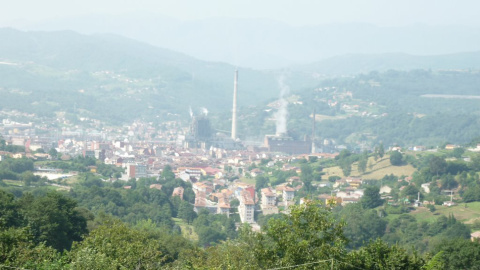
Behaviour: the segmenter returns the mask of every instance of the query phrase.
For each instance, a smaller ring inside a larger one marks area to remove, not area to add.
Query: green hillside
[[[291,136],[300,139],[312,133],[312,111],[316,110],[316,137],[322,139],[330,139],[342,144],[354,146],[363,145],[370,146],[383,142],[387,145],[396,144],[406,146],[420,145],[437,146],[446,142],[464,144],[480,136],[480,122],[478,116],[480,112],[480,78],[477,70],[464,70],[436,71],[422,70],[400,71],[391,70],[384,72],[373,72],[352,77],[325,79],[315,87],[290,92],[288,108],[288,129]],[[242,112],[244,126],[241,130],[248,136],[258,136],[275,132],[275,114],[277,110],[270,102]],[[222,121],[224,127],[229,123]]]
[[[75,109],[88,115],[106,120],[123,121],[143,117],[151,119],[165,118],[167,115],[176,114],[188,115],[190,105],[194,108],[205,107],[212,111],[228,110],[231,106],[233,87],[233,76],[235,67],[227,64],[201,61],[185,55],[118,36],[110,35],[82,35],[71,31],[51,32],[24,32],[11,29],[0,29],[0,91],[1,96],[0,109],[14,109],[52,116],[54,111],[62,110],[71,112]],[[239,68],[240,79],[239,86],[239,105],[243,106],[278,95],[278,84],[274,74]]]

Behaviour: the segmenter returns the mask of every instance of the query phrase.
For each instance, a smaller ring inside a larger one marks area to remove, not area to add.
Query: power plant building
[[[311,153],[312,149],[312,142],[309,140],[299,141],[301,140],[295,140],[291,137],[283,135],[266,135],[264,141],[264,145],[268,150],[270,152],[278,152],[285,153],[291,155],[303,154],[307,154]]]
[[[185,137],[184,144],[185,148],[195,148],[208,149],[212,147],[231,150],[239,150],[244,148],[242,144],[238,141],[237,132],[237,96],[238,76],[238,72],[236,69],[234,77],[234,91],[233,96],[232,119],[231,137],[228,137],[220,133],[215,133],[211,127],[210,122],[206,115],[194,116],[191,111],[192,121],[189,134]]]
[[[209,119],[205,116],[194,116],[193,119],[191,126],[191,133],[193,136],[195,140],[204,141],[205,141],[211,138],[212,132]]]

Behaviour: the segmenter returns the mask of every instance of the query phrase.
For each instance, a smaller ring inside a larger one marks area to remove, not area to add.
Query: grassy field
[[[177,225],[181,228],[182,234],[182,236],[190,240],[194,241],[198,241],[198,236],[195,232],[193,226],[191,225],[186,224],[182,219],[176,218],[172,218],[176,225]]]
[[[239,179],[240,181],[241,182],[246,183],[251,185],[255,185],[256,183],[256,179],[253,177],[249,178],[247,177],[243,177]]]
[[[72,176],[68,178],[65,179],[65,183],[70,186],[73,186],[78,180],[78,175],[73,175],[75,176]]]
[[[473,202],[471,203],[461,204],[454,206],[449,207],[445,206],[435,206],[436,211],[432,213],[427,208],[423,207],[411,212],[410,214],[416,217],[417,221],[425,221],[430,222],[435,220],[441,215],[450,216],[448,215],[453,214],[456,219],[463,222],[467,224],[473,224],[475,220],[480,220],[480,202]]]
[[[336,116],[332,116],[316,114],[315,119],[316,122],[319,122],[327,120],[340,120],[345,119],[349,116],[344,115]]]
[[[3,180],[4,183],[10,186],[23,186],[23,182],[18,180]]]
[[[435,205],[436,210],[434,212],[430,212],[426,207],[420,207],[407,214],[414,216],[418,222],[433,222],[441,216],[448,216],[452,214],[458,220],[466,224],[473,224],[476,220],[480,220],[480,202],[471,202],[473,203],[462,204],[450,207],[445,206],[441,206]],[[385,218],[389,221],[401,215],[399,214],[390,214]]]
[[[357,163],[352,164],[352,170],[350,176],[355,177],[360,177],[364,179],[376,179],[378,180],[382,178],[386,175],[392,174],[398,176],[403,176],[401,175],[410,176],[415,172],[415,168],[411,165],[397,166],[392,166],[388,154],[381,159],[375,161],[373,157],[370,157],[368,162],[367,168],[365,173],[361,174],[357,169]],[[328,176],[337,176],[344,177],[343,173],[339,166],[334,167],[326,168],[324,170],[325,174],[322,178],[322,180],[328,180]]]

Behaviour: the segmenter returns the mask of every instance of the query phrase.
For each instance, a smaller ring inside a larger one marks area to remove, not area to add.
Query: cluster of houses
[[[205,208],[213,213],[229,215],[237,210],[242,222],[255,223],[255,211],[261,212],[265,215],[278,213],[287,210],[289,206],[295,203],[294,194],[303,186],[293,184],[301,182],[298,177],[291,177],[287,183],[277,186],[255,190],[254,186],[236,181],[229,182],[227,179],[233,176],[249,176],[254,177],[266,173],[254,166],[266,159],[272,159],[264,166],[271,167],[279,161],[283,163],[282,170],[294,170],[297,174],[301,173],[299,168],[291,165],[289,161],[296,158],[308,158],[313,155],[319,158],[334,158],[336,154],[321,153],[295,156],[278,155],[249,148],[242,150],[229,150],[212,147],[208,149],[186,149],[177,139],[188,130],[178,126],[176,122],[167,122],[162,129],[155,128],[151,123],[136,122],[119,130],[104,128],[95,120],[84,120],[91,122],[92,128],[83,130],[77,126],[62,129],[56,136],[44,137],[34,135],[32,131],[39,128],[30,123],[24,124],[3,120],[1,130],[8,144],[24,146],[27,152],[16,154],[20,157],[26,156],[34,158],[55,158],[46,153],[35,152],[41,148],[46,152],[54,146],[61,159],[67,160],[75,156],[93,157],[105,163],[125,168],[122,180],[145,177],[158,177],[166,165],[171,166],[175,173],[176,177],[191,183],[195,194],[195,212]],[[362,178],[348,177],[325,185],[331,185],[336,192],[320,195],[318,199],[344,205],[357,202],[363,197],[363,190],[359,188],[363,183]],[[171,195],[183,198],[183,188],[177,186]],[[391,189],[383,186],[379,192],[388,200]],[[417,146],[411,149],[417,151],[425,150],[425,147]],[[425,192],[429,192],[428,183],[421,186]],[[238,199],[238,206],[232,207],[231,202]],[[0,152],[0,161],[3,156],[13,154]],[[447,145],[447,149],[455,149],[456,145]],[[471,151],[480,151],[480,144],[478,146]],[[161,189],[161,185],[150,187]],[[323,145],[330,145],[327,141]]]

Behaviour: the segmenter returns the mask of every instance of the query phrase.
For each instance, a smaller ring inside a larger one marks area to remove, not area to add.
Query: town
[[[38,161],[47,160],[55,160],[68,161],[77,156],[95,159],[104,164],[120,168],[120,172],[103,181],[122,181],[126,183],[132,179],[149,178],[160,179],[163,170],[167,165],[178,179],[190,184],[195,195],[193,207],[198,214],[203,208],[214,214],[238,214],[241,223],[250,223],[253,229],[260,230],[260,226],[255,221],[258,212],[264,215],[288,213],[290,205],[303,204],[306,200],[317,199],[326,204],[344,205],[358,202],[364,194],[365,180],[360,176],[347,176],[326,170],[314,176],[313,188],[318,191],[324,189],[326,193],[307,198],[302,177],[306,172],[302,171],[302,164],[320,160],[326,161],[335,159],[343,149],[341,146],[332,153],[315,153],[315,140],[296,141],[283,134],[266,136],[263,145],[252,145],[244,146],[241,141],[223,134],[213,134],[207,115],[192,116],[190,126],[185,128],[175,121],[165,123],[159,128],[150,123],[137,121],[120,129],[112,128],[104,128],[100,120],[82,119],[80,125],[74,125],[61,115],[50,126],[65,125],[61,130],[30,122],[19,122],[8,119],[30,119],[35,120],[34,116],[17,112],[2,112],[5,118],[0,126],[0,131],[7,145],[21,147],[25,152],[0,152],[0,160],[5,157],[20,158],[24,157]],[[61,181],[78,174],[78,171],[70,171],[36,165],[34,175],[47,177],[49,182],[59,188],[70,188],[61,185]],[[391,196],[392,188],[384,184],[379,191],[383,198],[393,204],[398,203]],[[426,206],[433,203],[416,198],[406,202],[416,206]],[[183,199],[184,188],[180,186],[174,189],[171,196],[178,196]],[[406,171],[398,174],[401,180],[410,182],[413,178]],[[413,146],[410,151],[417,152],[428,151],[425,146]],[[421,186],[424,192],[429,193],[429,182]],[[161,184],[152,184],[149,188],[162,189]],[[96,174],[97,166],[89,166],[90,171]],[[390,147],[391,151],[402,151],[401,147]],[[459,146],[447,145],[446,150],[452,150]],[[451,198],[443,204],[450,205],[455,204]],[[479,151],[479,146],[470,151]],[[128,184],[125,189],[132,188]]]

